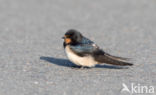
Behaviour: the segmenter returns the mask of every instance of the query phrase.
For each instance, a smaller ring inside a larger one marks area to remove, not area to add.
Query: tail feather
[[[128,61],[132,59],[128,58],[126,58],[115,56],[108,54],[104,54],[107,56],[113,57],[113,58],[124,61]]]
[[[105,55],[98,56],[96,59],[99,63],[103,63],[115,65],[126,66],[132,66],[133,64],[125,61],[127,61],[127,58],[118,57],[107,54],[103,54]]]

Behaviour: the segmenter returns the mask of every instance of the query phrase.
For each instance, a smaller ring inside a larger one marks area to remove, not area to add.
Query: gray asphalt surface
[[[128,87],[132,83],[149,86],[154,86],[156,90],[156,1],[154,0],[0,0],[0,95],[130,95],[127,92],[121,93],[122,83],[125,83]],[[67,59],[64,52],[61,38],[67,30],[72,28],[79,30],[87,37],[94,41],[107,52],[113,55],[132,58],[132,61],[135,65],[129,68],[121,68],[112,66],[104,65],[89,69],[71,69],[72,64]],[[155,89],[155,94],[149,94],[152,95],[156,95],[156,91]],[[143,95],[150,95],[144,93]],[[136,95],[140,94],[132,94]]]

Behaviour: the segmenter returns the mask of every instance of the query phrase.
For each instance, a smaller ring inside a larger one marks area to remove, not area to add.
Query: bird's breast
[[[83,57],[79,56],[72,51],[69,45],[68,44],[65,48],[65,50],[66,54],[70,61],[77,65],[82,66],[86,66],[91,67],[96,65],[97,63],[91,55],[88,55]]]

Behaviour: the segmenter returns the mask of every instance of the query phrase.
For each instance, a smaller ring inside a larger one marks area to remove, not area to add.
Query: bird
[[[78,31],[74,29],[70,29],[64,34],[65,35],[61,38],[64,39],[63,46],[66,54],[69,60],[77,66],[82,67],[86,67],[88,68],[96,66],[98,64],[106,64],[122,66],[132,66],[133,64],[126,61],[130,58],[126,58],[110,55],[112,54],[107,53],[96,44],[92,41],[86,37],[84,36]]]

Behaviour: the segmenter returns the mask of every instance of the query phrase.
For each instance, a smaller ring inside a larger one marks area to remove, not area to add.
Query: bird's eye
[[[65,38],[70,38],[70,35],[65,35]]]

